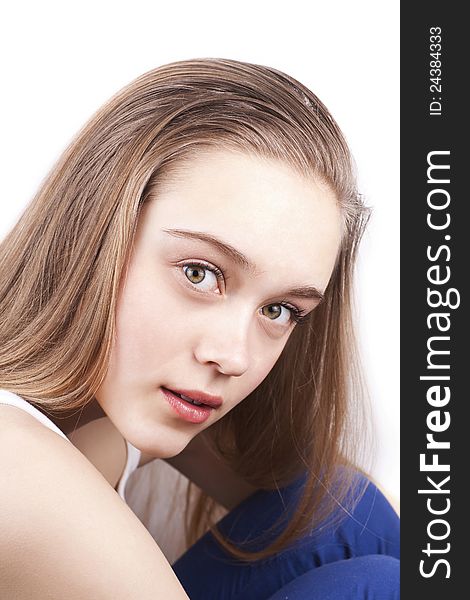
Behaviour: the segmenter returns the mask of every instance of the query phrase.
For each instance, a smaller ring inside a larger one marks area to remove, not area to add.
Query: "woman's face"
[[[96,395],[97,400],[124,437],[144,452],[162,458],[176,456],[194,436],[221,418],[251,393],[266,377],[277,360],[294,328],[296,312],[306,314],[314,310],[320,301],[315,292],[324,292],[332,272],[340,242],[341,218],[334,193],[318,181],[302,178],[284,163],[229,151],[214,150],[197,156],[160,188],[156,196],[143,206],[131,258],[118,300],[115,341],[106,378]],[[213,406],[196,406],[163,390],[200,392],[217,397]],[[308,287],[312,290],[289,291]]]

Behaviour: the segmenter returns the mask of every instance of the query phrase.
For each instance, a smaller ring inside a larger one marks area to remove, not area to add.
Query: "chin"
[[[186,432],[171,430],[161,430],[157,433],[153,432],[149,435],[141,435],[133,436],[129,441],[143,453],[158,459],[167,459],[175,457],[182,452],[198,432],[191,436]]]

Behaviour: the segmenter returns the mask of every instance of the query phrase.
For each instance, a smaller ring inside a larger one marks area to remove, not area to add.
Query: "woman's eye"
[[[282,325],[286,325],[290,324],[293,320],[293,315],[292,310],[280,304],[272,304],[266,306],[261,309],[261,313],[269,319],[274,321],[278,324]]]
[[[197,287],[199,291],[209,291],[214,290],[214,288],[218,289],[218,280],[223,279],[223,275],[221,271],[214,267],[210,267],[206,265],[194,264],[190,263],[183,266],[183,270],[186,277],[190,283]]]

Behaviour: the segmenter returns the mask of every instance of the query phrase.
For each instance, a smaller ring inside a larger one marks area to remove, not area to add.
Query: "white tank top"
[[[0,404],[15,406],[29,413],[44,425],[71,443],[65,434],[46,416],[34,406],[18,395],[6,390],[0,389]],[[140,461],[141,452],[126,440],[127,450],[127,458],[124,470],[117,487],[117,492],[125,502],[125,486],[130,476],[136,469]]]

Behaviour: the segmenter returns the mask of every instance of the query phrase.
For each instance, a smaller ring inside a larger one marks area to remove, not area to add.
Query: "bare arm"
[[[0,560],[0,597],[18,600],[35,597],[42,598],[80,600],[87,597],[99,600],[147,600],[168,599],[187,600],[187,596],[161,551],[138,519],[100,474],[80,452],[65,440],[39,423],[31,416],[12,407],[2,407],[0,426]]]

